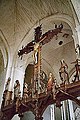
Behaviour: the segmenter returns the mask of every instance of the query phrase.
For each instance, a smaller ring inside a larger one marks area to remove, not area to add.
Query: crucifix
[[[60,34],[63,28],[62,22],[58,27],[53,30],[50,30],[42,35],[42,29],[41,31],[42,26],[41,25],[36,28],[35,29],[35,35],[34,39],[36,39],[27,44],[27,46],[26,46],[20,50],[18,51],[18,55],[21,56],[24,54],[28,54],[29,52],[34,51],[34,56],[33,54],[34,58],[34,76],[33,80],[34,88],[34,94],[40,94],[41,86],[40,82],[41,80],[40,76],[41,72],[41,49],[42,45],[46,44],[46,43],[50,42],[53,37],[58,35],[59,32]]]
[[[41,31],[42,26],[41,25],[36,28],[35,29],[35,35],[34,39],[36,39],[32,41],[25,46],[25,47],[18,51],[19,58],[21,55],[21,58],[23,54],[27,54],[32,51],[34,51],[34,79],[33,77],[34,83],[34,89],[35,93],[37,90],[39,95],[40,91],[40,86],[41,88],[40,84],[40,80],[41,66],[41,49],[42,45],[46,44],[46,43],[50,42],[53,37],[58,35],[59,32],[60,34],[63,28],[62,22],[59,26],[60,27],[55,28],[54,30],[50,30],[42,35],[42,29]]]

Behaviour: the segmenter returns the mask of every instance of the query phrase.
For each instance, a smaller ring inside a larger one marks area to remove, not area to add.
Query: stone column
[[[54,109],[55,105],[53,105],[55,104],[51,105],[50,110],[50,116],[51,120],[55,120],[55,110],[54,112],[55,108]]]
[[[76,28],[77,33],[78,37],[78,40],[80,46],[80,26],[79,24]]]
[[[65,105],[65,101],[61,102],[62,106],[61,105],[61,110],[62,120],[66,120],[66,114]]]
[[[68,100],[61,102],[62,103],[61,110],[62,120],[70,120],[70,113],[69,109]]]
[[[69,104],[70,117],[70,120],[75,120],[75,116],[73,106],[73,104],[71,100],[68,100]]]
[[[12,80],[11,78],[12,66],[12,59],[9,58],[8,63],[6,75],[5,81],[4,90],[3,97],[2,106],[6,106],[6,105],[10,104],[10,103],[12,99],[12,90],[10,88],[10,84]]]
[[[75,31],[72,36],[74,40],[74,43],[76,49],[76,44],[79,44],[78,36],[77,35],[77,31]],[[75,27],[75,29],[76,29],[76,28]]]
[[[77,15],[77,17],[80,23],[80,0],[71,0],[72,3],[74,8]]]
[[[76,59],[78,59],[80,56],[80,35],[77,34],[80,34],[80,33],[77,27],[76,28],[75,27],[76,31],[72,36],[74,40],[75,50],[76,55]]]
[[[78,39],[78,44],[76,45],[77,57],[79,60],[80,58],[80,26],[79,24],[76,28]]]
[[[13,66],[13,55],[10,55],[9,57],[7,69],[6,76],[5,85],[9,77],[11,79],[10,82],[9,86],[8,91],[12,91],[11,87],[10,86],[13,79],[12,78]],[[5,87],[4,85],[4,89],[5,91]]]

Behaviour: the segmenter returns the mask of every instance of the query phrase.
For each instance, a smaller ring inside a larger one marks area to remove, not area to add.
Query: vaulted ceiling
[[[8,42],[8,44],[13,45],[15,41],[21,42],[19,41],[23,40],[24,36],[27,35],[27,34],[36,23],[45,18],[55,14],[66,14],[72,17],[73,17],[73,14],[70,6],[68,0],[46,0],[48,1],[44,0],[1,0],[0,3],[0,28],[3,32]]]
[[[52,69],[51,70],[56,76],[57,78],[57,75],[60,65],[59,63],[61,59],[65,59],[69,65],[71,70],[73,66],[71,66],[70,62],[72,62],[75,58],[74,42],[72,36],[72,31],[69,25],[66,23],[62,21],[57,19],[57,20],[52,19],[45,22],[41,22],[41,20],[45,19],[51,16],[58,15],[62,15],[60,16],[66,15],[70,16],[73,20],[74,22],[74,18],[72,10],[68,0],[0,0],[0,29],[3,33],[9,46],[11,50],[11,52],[15,51],[19,46],[22,41],[23,41],[30,31],[31,29],[40,24],[42,24],[42,29],[43,33],[49,30],[54,28],[54,23],[58,24],[58,25],[62,22],[64,26],[63,32],[59,34],[57,39],[56,41],[56,37],[53,38],[51,42],[45,45],[42,49],[43,65],[43,69],[47,72],[50,72],[50,70],[48,71],[48,67]],[[31,35],[31,39],[26,39],[26,43],[30,41],[34,38],[34,30],[33,33],[29,34],[30,37]],[[64,37],[62,36],[66,33],[69,34],[68,37]],[[63,44],[59,45],[59,43],[61,40]]]

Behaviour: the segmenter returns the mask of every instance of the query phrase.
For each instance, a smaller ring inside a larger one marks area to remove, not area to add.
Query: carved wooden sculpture
[[[62,83],[69,83],[69,79],[68,70],[68,66],[64,60],[59,61],[61,62],[61,66],[59,70],[59,72]]]
[[[75,59],[77,60],[75,61],[70,64],[75,64],[75,67],[76,73],[74,77],[75,77],[73,81],[74,82],[78,80],[79,80],[80,72],[80,60],[79,59]]]

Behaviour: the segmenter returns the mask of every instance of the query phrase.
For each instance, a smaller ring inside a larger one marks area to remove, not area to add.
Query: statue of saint
[[[69,79],[68,70],[68,66],[64,60],[59,61],[61,62],[61,66],[59,70],[59,73],[62,83],[69,83]]]
[[[80,60],[79,59],[75,59],[77,60],[73,62],[70,64],[75,64],[75,67],[76,73],[74,77],[75,77],[73,81],[74,82],[77,80],[79,80],[80,72]]]
[[[78,44],[76,44],[76,49],[75,49],[77,57],[78,59],[80,56],[80,45]]]
[[[50,71],[49,76],[49,77],[47,85],[47,89],[48,91],[52,90],[53,83],[54,81],[53,75]]]
[[[27,98],[29,97],[28,94],[29,90],[28,92],[28,84],[26,82],[24,83],[23,96],[24,102],[27,102]]]
[[[19,80],[16,80],[14,86],[14,100],[16,103],[16,112],[18,112],[19,105],[20,97],[20,92],[21,94],[20,89],[20,85]]]
[[[14,98],[15,100],[20,97],[20,92],[21,94],[20,89],[20,85],[19,80],[16,80],[14,86]]]

